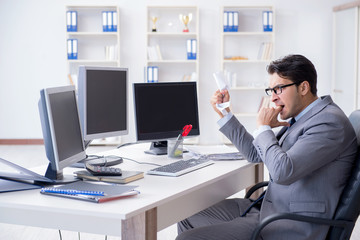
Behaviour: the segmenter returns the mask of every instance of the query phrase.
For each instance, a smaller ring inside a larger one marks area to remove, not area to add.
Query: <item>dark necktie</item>
[[[292,118],[290,121],[290,127],[296,122],[295,118]]]
[[[280,139],[285,132],[288,131],[289,128],[296,122],[295,118],[292,118],[289,123],[290,123],[290,126],[288,127],[283,127],[285,128],[281,130],[279,136],[278,134],[277,138],[279,141]]]

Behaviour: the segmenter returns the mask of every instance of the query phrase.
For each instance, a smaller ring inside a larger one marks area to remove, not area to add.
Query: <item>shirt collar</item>
[[[310,104],[301,112],[295,117],[296,122],[297,121],[305,114],[310,110],[318,103],[322,100],[319,98],[318,98]]]

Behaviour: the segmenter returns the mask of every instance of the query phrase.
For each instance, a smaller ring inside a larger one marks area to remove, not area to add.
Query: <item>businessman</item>
[[[314,66],[308,59],[300,55],[290,55],[272,62],[267,68],[269,75],[269,87],[265,90],[276,107],[262,108],[257,116],[257,129],[252,136],[233,115],[227,107],[225,112],[219,110],[218,106],[230,101],[229,91],[216,91],[211,100],[212,106],[221,118],[218,122],[221,131],[250,162],[256,163],[263,162],[269,171],[270,181],[260,209],[251,208],[247,215],[243,213],[252,203],[247,199],[227,199],[178,223],[179,234],[176,240],[221,239],[231,240],[250,239],[253,231],[261,220],[270,215],[277,213],[293,213],[310,216],[332,218],[340,196],[349,176],[356,155],[357,147],[355,132],[347,117],[343,112],[332,100],[330,96],[317,97],[317,74]],[[284,220],[280,220],[272,223],[263,229],[260,239],[269,240],[286,240],[325,239],[328,230],[328,226]],[[270,128],[283,126],[276,136]],[[289,121],[278,121],[278,118]]]

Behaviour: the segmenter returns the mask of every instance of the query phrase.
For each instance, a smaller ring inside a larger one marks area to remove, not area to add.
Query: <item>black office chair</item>
[[[269,216],[261,221],[258,227],[254,231],[251,239],[256,240],[264,227],[272,222],[282,219],[287,219],[297,221],[307,222],[316,224],[329,225],[330,227],[327,235],[326,240],[348,240],[350,237],[360,212],[360,110],[356,110],[348,117],[356,132],[358,144],[359,145],[357,158],[347,185],[344,189],[339,201],[338,205],[333,218],[331,219],[319,218],[287,213],[280,213]],[[251,188],[246,195],[245,198],[249,198],[251,194],[261,187],[267,186],[267,182],[259,183]]]

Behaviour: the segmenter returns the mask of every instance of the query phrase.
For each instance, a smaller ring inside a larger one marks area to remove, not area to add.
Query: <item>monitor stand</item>
[[[144,151],[145,153],[155,155],[166,155],[167,153],[167,141],[159,141],[157,142],[152,142],[149,150]]]
[[[117,165],[123,162],[123,160],[121,157],[115,156],[105,156],[101,157],[99,156],[91,157],[87,156],[86,158],[78,162],[71,165],[71,167],[80,168],[85,168],[85,163],[90,163],[91,165],[100,166],[112,166]],[[92,140],[88,140],[90,141],[84,141],[85,150],[88,146],[89,146]]]
[[[58,171],[52,169],[51,164],[49,163],[45,176],[46,177],[55,181],[47,184],[53,185],[66,184],[67,184],[78,181],[80,181],[81,180],[73,175],[64,175],[62,170]]]

